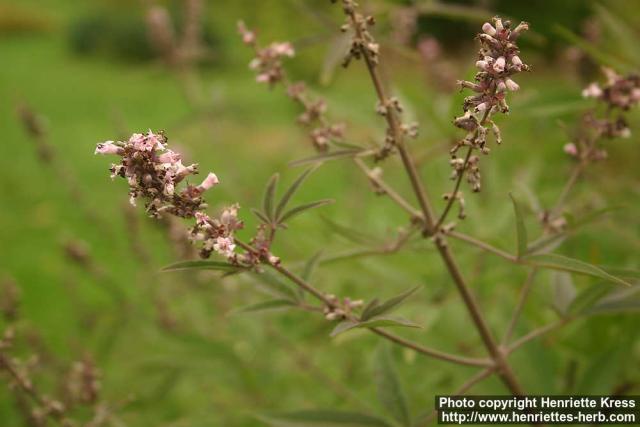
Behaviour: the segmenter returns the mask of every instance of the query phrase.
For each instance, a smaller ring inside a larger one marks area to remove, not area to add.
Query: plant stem
[[[495,364],[499,375],[504,383],[514,395],[520,396],[525,394],[506,359],[504,351],[498,345],[493,337],[477,303],[460,270],[447,244],[444,236],[436,236],[435,240],[436,246],[454,282],[481,337],[483,342]],[[425,222],[425,234],[431,236],[434,232],[434,216],[421,180],[413,162],[404,145],[403,135],[396,112],[393,108],[387,107],[386,119],[406,172],[423,214]],[[361,53],[364,58],[370,77],[381,104],[385,106],[389,106],[389,100],[386,95],[376,65],[369,55],[367,49],[361,48]],[[347,13],[358,38],[362,38],[361,28],[359,24],[360,17],[352,10]]]
[[[367,328],[371,331],[395,343],[413,350],[417,352],[437,359],[470,366],[491,366],[491,361],[484,359],[476,359],[463,357],[446,353],[423,346],[388,332],[379,328]],[[281,264],[275,265],[269,264],[272,268],[312,295],[328,307],[333,308],[337,308],[335,303],[319,290],[309,283],[286,268]]]

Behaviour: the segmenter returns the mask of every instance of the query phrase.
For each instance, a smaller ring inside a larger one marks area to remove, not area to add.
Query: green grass
[[[260,425],[253,413],[320,407],[379,412],[372,377],[372,353],[379,341],[361,330],[329,340],[332,324],[305,312],[227,316],[232,309],[260,300],[254,282],[241,276],[222,281],[213,274],[159,273],[160,268],[176,260],[162,231],[138,209],[140,240],[152,257],[149,265],[141,265],[133,251],[124,218],[126,184],[108,177],[109,159],[92,155],[95,143],[131,131],[165,129],[171,142],[205,170],[215,170],[222,183],[208,196],[214,209],[239,200],[249,237],[256,223],[247,208],[258,205],[265,181],[277,170],[288,183],[302,170],[287,168],[288,162],[312,154],[303,132],[294,125],[296,109],[284,95],[255,85],[242,53],[235,53],[227,66],[204,70],[202,92],[209,106],[206,114],[193,115],[176,78],[156,64],[133,66],[100,58],[78,58],[69,53],[61,27],[52,33],[0,39],[0,114],[3,132],[0,189],[0,274],[14,278],[23,293],[19,332],[35,331],[51,358],[67,363],[88,351],[102,368],[104,400],[117,404],[132,400],[116,413],[131,426]],[[467,196],[469,218],[458,228],[515,253],[515,222],[508,194],[510,190],[526,200],[526,187],[548,207],[557,195],[571,165],[560,149],[567,139],[558,123],[575,117],[580,84],[540,60],[533,74],[521,77],[522,91],[513,96],[511,116],[500,119],[505,144],[483,160],[484,192]],[[435,252],[426,250],[331,264],[317,272],[313,279],[321,289],[354,298],[389,297],[419,284],[422,289],[401,312],[425,328],[401,334],[440,349],[483,356],[482,346]],[[577,363],[576,393],[608,394],[623,381],[638,381],[637,317],[630,313],[581,320],[544,340],[530,344],[512,358],[516,371],[530,393],[563,393],[569,363]],[[392,236],[396,228],[407,225],[407,217],[386,199],[365,190],[367,183],[350,162],[331,163],[316,171],[297,197],[302,202],[330,196],[337,204],[299,218],[280,237],[275,249],[286,264],[298,268],[319,250],[329,254],[355,246],[331,232],[319,215],[379,236]],[[558,252],[596,264],[639,268],[638,141],[637,137],[611,145],[609,162],[594,166],[573,196],[571,208],[577,214],[594,207],[626,206],[562,244]],[[527,271],[458,243],[452,244],[496,334],[501,334]],[[461,95],[438,92],[424,83],[420,68],[401,64],[393,69],[396,87],[422,125],[422,134],[410,147],[418,155],[460,134],[448,123],[459,108]],[[379,138],[384,128],[373,112],[375,102],[362,68],[357,62],[346,71],[339,70],[331,86],[314,88],[328,97],[331,114],[348,121],[354,142]],[[426,359],[406,351],[394,351],[413,415],[430,410],[434,394],[451,392],[474,371]],[[85,204],[99,215],[101,224],[90,222],[53,171],[37,161],[34,147],[16,119],[15,106],[24,101],[47,118],[50,139],[59,160],[80,186]],[[551,274],[542,273],[516,335],[554,319]],[[449,189],[447,156],[425,158],[423,173],[433,200]],[[61,246],[70,239],[84,241],[102,278],[68,261]],[[409,197],[408,185],[395,158],[383,164],[390,181]],[[20,425],[6,389],[0,390],[0,418],[8,425]],[[155,301],[164,301],[177,326],[173,332],[160,327]],[[485,394],[505,392],[498,380],[490,379],[474,390]],[[526,209],[526,223],[532,236],[537,232],[535,215]],[[333,382],[347,384],[350,400],[334,390]],[[596,280],[575,276],[576,287],[584,289]],[[104,289],[117,289],[127,297],[122,304]],[[51,376],[42,375],[41,387],[53,387]],[[314,80],[307,67],[295,71]],[[242,49],[229,35],[229,45]]]

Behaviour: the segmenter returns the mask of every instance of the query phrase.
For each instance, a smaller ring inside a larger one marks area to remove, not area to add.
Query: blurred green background
[[[92,155],[96,143],[149,129],[166,131],[172,145],[204,170],[214,170],[222,182],[207,198],[214,209],[239,201],[248,237],[256,224],[248,208],[259,204],[264,183],[276,171],[289,183],[302,171],[287,164],[313,153],[304,131],[294,124],[299,109],[279,90],[258,85],[247,65],[252,56],[235,33],[239,18],[258,31],[260,41],[292,40],[299,54],[286,64],[290,72],[328,100],[329,116],[348,123],[348,138],[364,145],[383,136],[384,124],[374,113],[375,99],[362,64],[354,63],[344,71],[339,65],[341,8],[318,0],[206,1],[202,19],[207,58],[184,74],[166,67],[148,42],[144,1],[0,0],[0,121],[3,134],[0,179],[0,278],[6,290],[14,282],[20,294],[15,356],[41,355],[33,376],[40,388],[55,396],[70,362],[90,356],[102,372],[101,398],[113,407],[112,425],[151,426],[260,426],[255,414],[309,408],[334,408],[385,415],[377,403],[372,357],[379,340],[360,331],[329,339],[330,323],[304,311],[230,315],[234,309],[266,298],[257,280],[237,275],[221,281],[217,274],[160,273],[161,267],[179,259],[164,228],[127,205],[125,181],[109,179],[109,159]],[[376,33],[383,46],[384,71],[407,108],[406,115],[420,122],[421,134],[411,145],[438,209],[444,205],[436,196],[450,190],[447,145],[462,135],[450,123],[461,110],[462,97],[451,83],[474,75],[474,33],[495,13],[531,22],[533,33],[523,39],[523,57],[534,70],[518,79],[522,91],[511,95],[511,116],[499,118],[504,144],[483,160],[484,192],[466,197],[468,216],[457,228],[514,252],[514,219],[508,192],[528,201],[527,222],[532,236],[539,232],[535,209],[552,205],[571,169],[571,161],[562,151],[578,115],[591,104],[580,97],[581,87],[599,77],[598,66],[605,63],[624,71],[637,70],[640,59],[640,5],[634,1],[361,1],[380,18]],[[566,328],[529,344],[512,357],[514,368],[529,393],[637,394],[640,387],[637,299],[623,311],[579,319]],[[437,255],[426,244],[407,252],[326,264],[312,278],[320,289],[355,298],[389,297],[418,284],[423,288],[401,312],[425,328],[399,333],[430,346],[475,357],[485,352]],[[568,211],[576,216],[607,206],[621,207],[564,241],[557,252],[597,264],[638,269],[640,242],[639,118],[637,111],[630,116],[633,138],[611,143],[608,161],[592,166],[573,194]],[[297,268],[319,251],[328,256],[358,247],[335,232],[326,219],[389,242],[408,218],[387,199],[373,195],[361,173],[349,161],[337,161],[318,169],[296,197],[300,201],[334,197],[336,204],[300,217],[278,239],[275,250],[287,264]],[[462,266],[498,335],[504,330],[527,270],[453,241]],[[451,392],[475,372],[394,348],[398,370],[414,417],[432,410],[434,395]],[[556,319],[556,274],[540,273],[516,335]],[[17,112],[25,107],[36,113],[55,160],[43,163]],[[8,387],[0,388],[0,421],[3,426],[27,425]],[[396,158],[385,162],[385,176],[410,197]],[[506,392],[499,381],[490,378],[473,391],[486,394]],[[179,33],[182,23],[182,3],[165,1]],[[594,278],[572,277],[578,294],[598,283]]]

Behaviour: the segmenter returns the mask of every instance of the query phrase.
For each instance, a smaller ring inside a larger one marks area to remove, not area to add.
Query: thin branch
[[[490,330],[474,296],[466,282],[447,244],[444,236],[437,235],[435,239],[436,246],[468,310],[485,346],[499,369],[500,377],[512,393],[517,396],[525,394],[509,365],[502,350],[496,342]],[[365,61],[366,66],[380,103],[387,108],[385,117],[387,121],[391,135],[401,157],[403,165],[411,183],[412,188],[419,203],[425,222],[424,235],[433,235],[435,230],[434,216],[424,188],[414,163],[404,145],[402,129],[396,111],[390,105],[375,63],[367,49],[361,46],[360,52]],[[363,39],[362,29],[359,20],[364,18],[356,14],[352,6],[344,9],[350,20],[358,38]]]
[[[455,396],[459,396],[463,395],[468,391],[474,386],[495,373],[495,367],[490,367],[480,371],[473,376],[455,391],[450,395]],[[433,420],[437,417],[438,413],[437,409],[433,409],[425,418],[421,420],[421,425],[430,425]]]
[[[507,355],[513,352],[520,347],[529,342],[570,322],[574,319],[572,318],[564,318],[560,320],[547,325],[536,329],[525,335],[512,343],[507,350]]]
[[[511,319],[507,328],[504,336],[502,340],[502,345],[506,345],[510,340],[515,328],[526,302],[527,297],[528,297],[536,276],[538,269],[534,267],[529,272],[526,279],[524,284],[521,289],[519,295],[518,303],[514,311]]]
[[[495,247],[485,242],[463,233],[458,232],[454,231],[451,231],[446,234],[455,239],[468,243],[481,249],[499,256],[511,262],[517,263],[518,261],[517,257],[505,251]]]

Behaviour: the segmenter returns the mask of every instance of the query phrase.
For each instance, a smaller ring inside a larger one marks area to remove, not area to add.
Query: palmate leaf
[[[607,272],[600,268],[591,264],[571,258],[555,254],[540,254],[538,255],[532,255],[524,257],[522,261],[530,265],[554,270],[570,272],[599,278],[609,282],[624,286],[631,286],[628,282]]]
[[[365,321],[372,318],[372,317],[381,315],[390,312],[406,301],[405,300],[419,289],[420,289],[420,285],[405,292],[382,303],[378,303],[376,298],[370,303],[366,306],[362,313],[360,320]]]
[[[278,427],[392,427],[387,422],[382,419],[368,415],[352,412],[348,412],[329,410],[307,410],[287,413],[264,415],[257,416],[257,418],[271,426]]]
[[[391,353],[387,345],[380,345],[376,353],[374,369],[374,376],[377,388],[378,399],[387,412],[402,425],[407,427],[411,427],[411,416],[406,401],[405,394],[402,388],[394,363]]]
[[[275,173],[269,180],[265,188],[265,192],[263,198],[263,214],[268,218],[270,222],[274,222],[274,205],[275,193],[277,185],[279,178],[279,174]]]
[[[509,195],[512,201],[516,220],[517,251],[518,258],[522,257],[526,253],[528,241],[527,236],[527,231],[524,222],[524,218],[521,205],[514,197],[511,193]]]
[[[334,203],[334,200],[330,199],[324,199],[298,206],[291,209],[284,213],[279,220],[280,223],[283,223],[300,214],[308,210],[314,209],[328,204]]]
[[[286,191],[280,200],[276,208],[275,213],[275,217],[278,223],[279,222],[282,214],[288,203],[293,196],[307,177],[318,167],[315,166],[308,169],[301,174],[291,185]]]
[[[162,268],[162,271],[171,271],[190,270],[194,269],[201,270],[215,270],[227,272],[240,271],[244,270],[244,268],[225,262],[210,260],[191,260],[187,261],[182,261],[174,263]]]
[[[379,315],[371,318],[365,321],[345,320],[339,323],[333,330],[329,336],[334,337],[346,331],[358,328],[398,327],[404,327],[421,328],[421,326],[400,316],[390,315]]]

